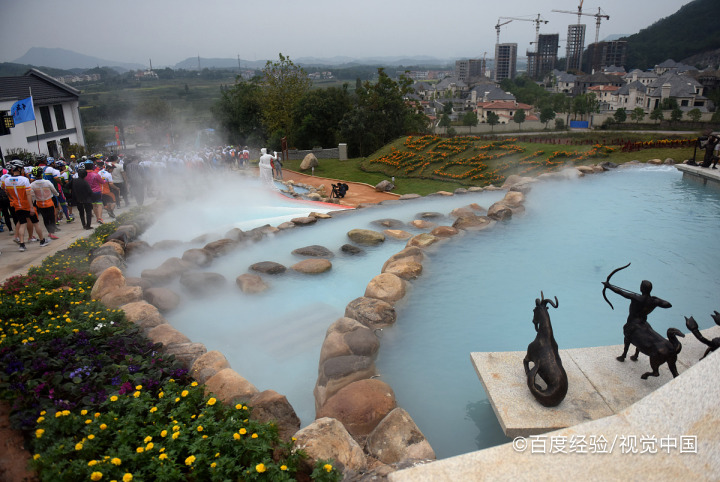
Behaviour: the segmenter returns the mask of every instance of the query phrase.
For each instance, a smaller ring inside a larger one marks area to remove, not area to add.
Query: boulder
[[[387,229],[382,232],[384,233],[387,237],[400,240],[405,240],[411,238],[412,234],[406,231],[397,229]]]
[[[499,221],[503,221],[508,220],[512,217],[513,213],[512,209],[508,206],[502,202],[497,202],[490,206],[488,213],[488,217],[494,220]]]
[[[102,304],[111,309],[117,309],[126,304],[143,300],[143,290],[138,286],[123,286],[104,295],[101,299]]]
[[[531,177],[525,177],[513,174],[513,175],[508,176],[502,186],[502,188],[507,189],[513,186],[534,181]]]
[[[486,216],[469,215],[467,216],[462,216],[455,221],[452,226],[457,229],[469,231],[480,231],[491,227],[496,223],[490,217]]]
[[[277,226],[278,230],[284,231],[290,229],[294,228],[297,226],[295,224],[289,221],[281,223]]]
[[[221,274],[213,272],[184,272],[180,278],[180,283],[192,293],[200,295],[208,294],[222,287],[227,283],[227,279]]]
[[[647,160],[647,163],[653,165],[659,165],[663,164],[663,161],[661,159],[655,158],[653,159],[651,159]]]
[[[365,229],[352,229],[346,235],[354,242],[359,244],[368,245],[376,245],[381,243],[385,241],[385,236],[381,233],[376,231]]]
[[[594,169],[590,166],[580,165],[581,166],[576,166],[576,170],[583,175],[593,174],[595,173]]]
[[[414,261],[420,264],[425,259],[425,255],[422,249],[414,246],[412,247],[407,247],[399,252],[394,254],[385,262],[381,271],[384,272],[387,267],[400,259],[409,258],[409,261]]]
[[[422,272],[423,268],[422,264],[419,263],[408,258],[403,258],[387,265],[383,268],[382,273],[390,273],[404,280],[412,280],[418,278]]]
[[[384,228],[391,229],[399,229],[405,226],[404,222],[397,219],[387,218],[372,221],[370,224]]]
[[[155,269],[146,269],[141,272],[141,277],[148,280],[150,282],[155,286],[168,283],[180,275],[180,274],[193,268],[193,264],[176,257],[168,259]]]
[[[144,291],[152,287],[152,284],[147,280],[142,278],[136,277],[128,277],[124,279],[127,286],[140,286]]]
[[[300,429],[301,422],[295,411],[285,396],[278,393],[272,390],[266,390],[257,394],[250,399],[249,403],[252,408],[251,418],[264,423],[268,423],[272,422],[278,427],[280,436],[282,440],[290,440],[293,435]]]
[[[415,199],[422,197],[421,195],[413,193],[408,193],[410,194],[405,194],[401,195],[398,199],[400,200],[404,200]]]
[[[307,216],[305,217],[300,217],[291,219],[291,221],[294,225],[299,226],[305,226],[314,224],[317,222],[317,218],[312,216]]]
[[[315,212],[312,212],[308,215],[319,219],[329,219],[333,217],[330,214],[326,213]]]
[[[184,243],[178,240],[161,240],[152,245],[153,249],[158,250],[168,250],[176,248]]]
[[[402,279],[394,274],[385,272],[374,277],[368,284],[364,295],[365,297],[378,299],[392,304],[404,297],[406,293],[406,282]]]
[[[438,223],[436,223],[422,219],[417,219],[410,222],[411,225],[419,229],[431,229],[436,227]]]
[[[272,275],[284,273],[288,269],[283,265],[275,262],[269,261],[265,261],[256,263],[250,266],[251,270],[263,273]]]
[[[441,239],[429,233],[422,233],[413,237],[407,242],[406,247],[413,247],[426,248],[439,241]]]
[[[340,248],[342,252],[349,255],[353,255],[364,254],[365,252],[364,250],[360,248],[350,244],[345,244]]]
[[[189,262],[198,267],[205,267],[209,266],[212,262],[213,258],[213,253],[205,249],[193,248],[185,251],[182,256],[182,260]]]
[[[356,320],[368,327],[372,329],[381,328],[396,323],[397,315],[393,306],[386,302],[378,299],[365,297],[360,297],[351,301],[346,307],[345,316]]]
[[[300,165],[300,170],[304,171],[319,166],[318,160],[314,154],[308,153],[304,158]]]
[[[292,254],[300,256],[303,256],[319,258],[325,258],[329,259],[334,257],[334,253],[327,248],[323,246],[317,245],[310,245],[293,250]]]
[[[305,471],[311,472],[313,467],[318,460],[334,460],[338,469],[344,472],[363,472],[366,467],[366,459],[362,448],[351,436],[340,421],[330,418],[323,418],[316,420],[306,427],[297,432],[294,436],[296,440],[294,445],[297,450],[301,450],[307,454],[307,459],[303,461]]]
[[[192,366],[198,358],[206,353],[207,351],[206,347],[200,343],[173,343],[175,344],[168,345],[163,348],[165,354],[174,356],[176,360],[180,363],[181,367],[189,371]]]
[[[248,273],[240,275],[236,279],[236,283],[244,293],[253,294],[260,293],[269,289],[269,286],[259,275]]]
[[[673,165],[677,162],[672,158],[666,158],[663,163],[667,165]]]
[[[258,389],[251,383],[229,367],[221,370],[211,377],[205,383],[205,387],[206,393],[211,393],[215,395],[217,399],[231,406],[241,402],[249,402],[253,397],[259,393]]]
[[[618,164],[615,163],[610,161],[605,161],[599,164],[605,171],[612,169],[614,169],[618,167]]]
[[[144,294],[143,296],[146,301],[156,307],[161,312],[166,312],[175,309],[180,303],[181,299],[179,295],[172,290],[160,287],[155,287],[144,290]]]
[[[92,251],[91,257],[94,258],[101,255],[109,255],[121,257],[121,258],[125,256],[125,250],[123,246],[125,246],[118,243],[112,242],[107,242]]]
[[[91,299],[97,300],[102,298],[102,297],[110,292],[125,286],[126,284],[126,280],[121,270],[115,266],[111,266],[102,272],[98,277],[91,291]]]
[[[463,215],[472,214],[478,215],[483,213],[487,210],[481,206],[476,203],[473,203],[468,205],[457,208],[450,212],[450,216],[455,218],[459,217]]]
[[[205,245],[202,249],[210,253],[214,257],[218,257],[228,253],[234,249],[238,245],[238,241],[228,238],[224,238],[219,240],[211,242]]]
[[[446,197],[453,196],[453,193],[452,193],[448,191],[437,191],[437,192],[429,194],[429,196],[441,196]]]
[[[145,301],[138,301],[123,305],[120,307],[125,313],[126,318],[137,325],[146,330],[167,322],[167,320],[162,316],[157,308]]]
[[[441,219],[445,217],[442,213],[436,212],[421,212],[423,213],[419,213],[414,217],[427,220],[428,219]]]
[[[419,459],[424,460],[436,458],[434,451],[425,437],[407,412],[399,407],[392,410],[376,427],[369,435],[367,439],[367,447],[369,454],[386,464],[396,463],[411,459]]]
[[[101,255],[92,260],[89,267],[90,272],[95,275],[98,275],[107,269],[111,267],[115,267],[120,268],[124,267],[124,263],[122,259],[115,255]]]
[[[353,437],[357,440],[370,434],[377,426],[397,405],[394,392],[388,384],[378,379],[364,379],[352,383],[344,387],[326,401],[317,414],[317,418],[329,417],[339,420]]]
[[[501,202],[512,209],[521,205],[525,202],[525,196],[522,192],[518,191],[508,191]]]
[[[229,239],[236,241],[241,241],[246,237],[246,233],[242,230],[238,228],[233,228],[226,233],[225,232],[224,238]]]
[[[457,228],[450,226],[439,226],[431,231],[430,234],[437,237],[446,238],[451,237],[456,235],[460,232]]]
[[[388,192],[394,189],[395,185],[391,182],[387,180],[383,180],[375,186],[375,190],[378,192]]]
[[[332,268],[332,264],[329,260],[321,258],[313,258],[301,261],[291,266],[291,269],[298,272],[306,274],[319,274],[328,271]]]
[[[332,396],[340,389],[356,381],[371,378],[377,374],[375,365],[372,357],[355,355],[347,355],[330,358],[319,365],[319,373],[314,392],[316,404],[316,412]]]
[[[137,256],[150,251],[153,249],[147,242],[138,240],[126,244],[125,249],[125,257]]]
[[[321,350],[319,361],[320,366],[328,359],[340,356],[351,355],[374,357],[379,349],[379,340],[374,331],[357,321],[350,318],[341,317],[328,328]]]
[[[190,370],[190,375],[197,381],[202,384],[203,384],[210,378],[223,369],[230,368],[230,364],[222,353],[216,350],[212,350],[202,355],[195,360]]]
[[[157,326],[147,331],[146,335],[151,342],[156,343],[160,343],[166,346],[181,343],[191,343],[190,339],[171,325],[166,323]]]

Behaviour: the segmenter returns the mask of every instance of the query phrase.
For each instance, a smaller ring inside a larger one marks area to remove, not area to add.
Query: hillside
[[[139,64],[118,62],[99,58],[82,54],[72,51],[60,48],[33,47],[26,52],[23,56],[15,60],[15,63],[62,69],[80,68],[87,69],[97,67],[114,67],[121,71],[134,70],[144,70],[145,66]]]
[[[692,56],[720,48],[720,29],[717,24],[720,13],[720,2],[716,0],[695,0],[681,8],[675,13],[654,23],[636,34],[626,37],[628,44],[628,52],[627,65],[633,68],[648,69],[668,59],[682,61]]]

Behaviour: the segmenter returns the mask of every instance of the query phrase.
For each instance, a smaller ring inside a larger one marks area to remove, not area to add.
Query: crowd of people
[[[159,197],[172,186],[174,191],[182,188],[183,182],[174,182],[183,175],[186,181],[199,172],[234,169],[244,170],[250,167],[250,149],[228,146],[193,152],[161,152],[144,154],[141,158],[137,156],[117,155],[105,156],[100,154],[78,158],[73,154],[69,159],[48,157],[30,163],[15,159],[6,164],[0,172],[0,232],[8,229],[22,252],[27,250],[26,242],[39,242],[39,246],[47,246],[51,240],[59,239],[60,222],[73,223],[78,215],[84,229],[93,229],[93,223],[104,224],[103,215],[114,218],[116,207],[128,206],[130,194],[138,205],[143,205],[146,196]],[[263,148],[259,164],[261,179],[271,185],[274,179],[282,179],[282,163],[277,153],[270,155]]]

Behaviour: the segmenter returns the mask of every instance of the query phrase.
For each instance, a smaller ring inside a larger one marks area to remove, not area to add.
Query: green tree
[[[678,107],[676,107],[672,109],[670,116],[670,122],[673,123],[677,122],[681,120],[683,114],[682,110]]]
[[[450,100],[450,102],[448,102],[443,105],[443,109],[442,113],[448,115],[452,114],[453,108],[453,104]]]
[[[565,121],[561,118],[556,118],[555,121],[555,129],[558,130],[564,130],[565,128]]]
[[[664,115],[663,111],[660,107],[656,107],[651,113],[649,117],[652,120],[658,121],[656,122],[659,123],[663,120],[664,120]]]
[[[636,123],[638,123],[643,120],[646,114],[645,113],[644,109],[641,107],[636,107],[631,111],[630,115],[631,119],[636,121]]]
[[[711,118],[711,122],[716,123],[720,123],[720,109],[717,109],[713,114]]]
[[[526,115],[525,110],[521,109],[517,109],[514,115],[513,116],[513,121],[518,124],[520,131],[521,129],[521,124],[525,121],[526,117]]]
[[[671,110],[679,107],[676,99],[671,97],[668,97],[663,99],[660,105],[661,109],[666,110]]]
[[[266,139],[265,131],[262,124],[261,97],[260,87],[256,83],[243,81],[239,78],[237,83],[229,88],[221,88],[221,99],[212,107],[212,111],[229,143],[234,145],[263,144]]]
[[[545,124],[545,129],[547,129],[548,123],[556,117],[556,113],[550,105],[541,109],[539,118],[541,122]]]
[[[446,128],[451,126],[451,122],[450,118],[448,114],[442,114],[442,115],[438,124],[439,127],[446,127]]]
[[[472,128],[473,126],[477,126],[478,122],[478,118],[476,113],[472,111],[471,111],[464,113],[462,120],[462,125],[470,127],[470,133],[472,132]]]
[[[262,72],[260,81],[262,117],[263,124],[268,133],[276,137],[292,136],[295,128],[294,119],[292,114],[296,104],[310,90],[312,83],[307,74],[301,67],[295,65],[291,60],[280,53],[278,62],[268,61]]]
[[[333,87],[311,90],[300,99],[293,110],[293,121],[297,128],[293,135],[289,138],[290,145],[302,149],[309,149],[316,146],[328,147],[337,145],[339,138],[339,125],[343,118],[352,108],[352,99],[348,89],[348,85],[344,84],[341,88]]]
[[[594,93],[587,93],[585,94],[581,94],[575,97],[572,102],[571,112],[573,113],[576,120],[578,115],[580,115],[581,119],[586,115],[600,111],[599,110],[599,102]]]
[[[615,122],[619,123],[623,123],[625,122],[627,118],[627,114],[625,108],[618,108],[620,109],[616,110],[613,116]]]
[[[699,122],[702,115],[701,111],[697,108],[693,108],[693,109],[687,112],[687,115],[693,123],[697,123]]]
[[[488,124],[491,125],[491,132],[495,131],[494,130],[494,126],[498,124],[499,122],[499,115],[494,112],[490,111],[491,112],[487,112],[486,119]]]

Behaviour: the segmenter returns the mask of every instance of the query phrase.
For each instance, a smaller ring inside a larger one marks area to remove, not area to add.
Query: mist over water
[[[487,232],[461,234],[428,255],[421,278],[413,281],[408,296],[397,305],[398,323],[384,330],[377,365],[382,379],[393,387],[400,405],[409,412],[441,458],[507,442],[468,357],[472,351],[525,350],[535,336],[531,321],[534,302],[542,289],[547,297],[557,296],[561,305],[550,313],[560,349],[622,343],[622,326],[627,316],[627,302],[615,296],[613,312],[601,297],[601,283],[611,270],[632,261],[632,266],[613,277],[613,283],[636,292],[642,279],[652,280],[654,294],[670,301],[674,308],[652,312],[650,322],[662,335],[671,325],[685,330],[683,316],[694,315],[703,330],[713,324],[708,315],[717,308],[719,251],[713,248],[720,237],[720,193],[688,182],[671,166],[620,169],[580,179],[537,183],[527,196],[526,213]],[[167,286],[183,296],[182,305],[165,317],[190,339],[222,352],[235,370],[261,390],[272,389],[287,396],[305,427],[315,417],[313,390],[317,375],[319,353],[327,327],[342,315],[348,302],[363,295],[367,284],[381,269],[388,257],[404,248],[405,242],[389,238],[379,246],[365,248],[365,256],[345,256],[340,250],[351,228],[382,229],[371,221],[390,217],[408,223],[427,210],[447,214],[453,209],[475,202],[486,208],[504,196],[503,191],[448,197],[430,197],[390,206],[363,209],[307,226],[280,232],[215,259],[209,270],[225,275],[229,283],[203,299],[195,298],[177,282]],[[320,209],[265,191],[251,182],[217,184],[223,188],[205,190],[200,200],[175,206],[141,237],[152,244],[169,238],[184,241],[179,246],[129,260],[128,276],[139,276],[143,269],[158,267],[165,259],[220,238],[231,228],[252,229],[274,219],[300,216]],[[260,275],[272,288],[257,296],[241,293],[234,279],[258,261],[276,261],[288,267],[304,258],[293,255],[292,250],[315,243],[334,251],[333,270],[313,277],[289,271],[279,276]],[[191,242],[198,234],[212,233],[205,242]],[[424,232],[406,224],[412,234]],[[687,336],[682,343],[697,342]],[[449,217],[438,224],[452,224]]]

